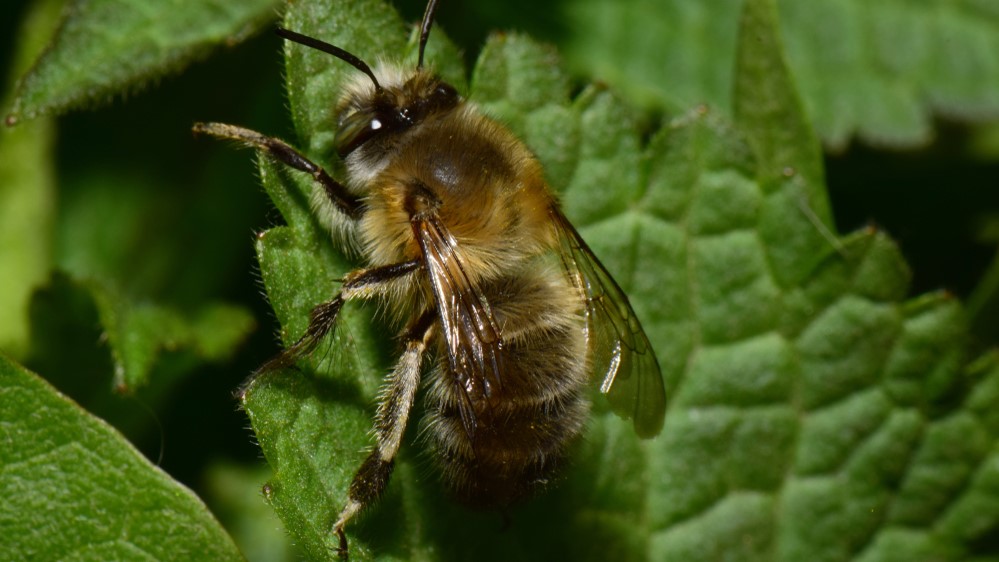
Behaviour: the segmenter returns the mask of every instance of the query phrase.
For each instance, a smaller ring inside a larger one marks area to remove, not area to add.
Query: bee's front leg
[[[195,123],[192,130],[197,134],[205,134],[219,138],[234,140],[261,151],[293,169],[308,173],[323,187],[326,196],[337,209],[353,221],[359,219],[363,213],[363,204],[341,184],[330,176],[323,168],[310,160],[293,147],[279,139],[267,136],[252,130],[237,126],[220,123]]]

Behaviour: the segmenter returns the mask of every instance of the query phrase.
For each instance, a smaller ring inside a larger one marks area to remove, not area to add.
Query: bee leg
[[[345,277],[341,290],[333,299],[315,306],[311,311],[309,324],[304,334],[293,344],[256,370],[243,384],[236,395],[242,397],[254,380],[261,374],[290,367],[298,360],[310,354],[323,339],[334,329],[339,312],[346,301],[359,298],[368,298],[388,288],[389,282],[407,275],[422,267],[420,259],[411,261],[353,271]]]
[[[347,557],[347,541],[343,530],[348,521],[366,506],[375,502],[385,490],[403,437],[420,379],[420,366],[436,317],[434,310],[425,313],[406,330],[405,341],[406,348],[386,382],[380,396],[375,425],[376,435],[376,446],[363,463],[355,475],[349,488],[347,505],[342,510],[333,526],[333,531],[339,538],[339,553],[342,559]]]
[[[324,169],[307,158],[297,150],[280,139],[269,137],[255,131],[237,126],[219,123],[195,123],[192,130],[197,134],[207,134],[218,138],[235,140],[265,153],[291,168],[310,174],[324,189],[326,196],[338,210],[353,220],[359,219],[363,213],[363,207],[360,201],[347,191],[345,187],[330,176]]]

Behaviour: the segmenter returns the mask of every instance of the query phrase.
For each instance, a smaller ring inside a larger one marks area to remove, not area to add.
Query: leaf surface
[[[29,347],[29,330],[28,311],[32,290],[43,282],[51,264],[51,229],[54,218],[55,181],[52,172],[54,162],[53,145],[53,124],[48,120],[41,120],[18,129],[0,128],[0,265],[5,273],[0,278],[0,310],[7,311],[7,320],[0,323],[0,348],[14,356],[23,357]],[[38,2],[32,7],[19,34],[19,48],[14,61],[14,75],[3,78],[11,84],[43,47],[43,38],[54,27],[58,17],[58,1]],[[7,107],[12,101],[11,87],[7,86],[1,107]]]
[[[678,560],[795,561],[988,560],[999,555],[990,539],[999,527],[995,442],[999,419],[990,411],[999,391],[999,363],[991,356],[970,362],[961,306],[945,294],[930,294],[906,300],[910,271],[889,237],[873,228],[840,237],[833,229],[819,150],[786,67],[773,0],[747,0],[739,22],[732,123],[719,110],[695,108],[643,139],[638,115],[610,92],[594,86],[573,97],[553,51],[517,34],[495,35],[484,48],[470,82],[469,98],[511,127],[535,151],[564,201],[565,211],[628,294],[661,360],[670,403],[663,434],[644,443],[598,399],[590,425],[562,482],[549,493],[509,512],[510,527],[504,531],[498,514],[471,512],[447,502],[412,427],[384,499],[347,528],[354,560]],[[367,447],[378,384],[398,351],[384,342],[385,324],[351,302],[336,335],[300,369],[269,374],[254,381],[243,401],[274,473],[266,494],[291,532],[315,559],[333,559],[337,540],[329,532]],[[263,182],[289,224],[266,233],[257,244],[261,270],[287,344],[303,333],[311,307],[334,296],[336,279],[349,269],[309,210],[309,180],[267,161],[261,163]],[[291,46],[288,71],[293,111],[307,154],[337,170],[329,157],[333,117],[309,112],[310,92],[324,92],[319,107],[331,108],[343,62],[334,60],[303,73]],[[403,53],[396,38],[386,39],[384,51],[346,41],[359,31],[394,19],[378,1],[361,0],[346,29],[326,23],[323,1],[299,4],[286,16],[307,32],[313,26],[324,29],[324,39],[357,52]]]
[[[112,386],[119,392],[130,393],[147,384],[162,352],[191,352],[200,361],[223,361],[229,359],[257,323],[245,308],[212,301],[192,312],[184,312],[168,305],[141,302],[124,294],[109,282],[87,277],[78,278],[64,273],[55,273],[48,283],[35,292],[31,306],[33,353],[35,358],[51,366],[54,375],[70,366],[61,361],[63,355],[76,359],[63,345],[67,336],[62,330],[79,328],[89,318],[85,311],[92,310],[102,331],[101,338],[107,345],[114,373]]]
[[[876,146],[911,147],[926,144],[934,134],[933,116],[940,115],[972,122],[994,119],[999,112],[999,11],[991,0],[898,0],[874,3],[858,0],[819,0],[812,2],[780,1],[780,28],[785,37],[789,62],[800,89],[809,118],[828,147],[842,150],[854,136]],[[565,4],[566,29],[581,31],[568,34],[567,56],[574,67],[622,88],[634,99],[679,111],[703,102],[721,109],[733,106],[732,65],[738,56],[737,29],[741,2],[734,0],[711,0],[702,2],[585,0]]]
[[[201,501],[191,492],[149,462],[114,429],[88,413],[30,372],[0,355],[0,443],[0,490],[6,499],[0,506],[0,549],[7,560],[166,560],[173,559],[218,561],[243,559],[233,543]]]
[[[221,0],[194,0],[183,2],[183,7],[166,0],[68,0],[62,22],[43,53],[21,80],[8,122],[63,112],[69,109],[100,103],[125,91],[133,91],[152,80],[178,71],[195,59],[202,58],[213,48],[222,43],[235,44],[261,28],[272,16],[278,5],[275,0],[249,0],[241,2],[228,2]]]

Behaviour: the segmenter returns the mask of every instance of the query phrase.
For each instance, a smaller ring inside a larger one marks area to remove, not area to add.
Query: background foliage
[[[824,552],[828,559],[993,559],[998,556],[994,480],[982,467],[995,451],[991,359],[968,363],[996,343],[999,267],[993,266],[999,207],[999,12],[990,1],[870,3],[828,0],[809,3],[779,2],[781,30],[805,109],[823,142],[831,213],[839,233],[875,224],[897,240],[913,277],[886,236],[868,229],[838,243],[858,258],[847,272],[817,261],[802,266],[800,248],[787,265],[815,269],[819,287],[777,277],[772,288],[759,284],[750,246],[698,246],[703,264],[728,263],[725,269],[686,272],[718,308],[697,323],[709,341],[691,344],[675,318],[656,318],[654,300],[638,301],[673,357],[698,348],[698,361],[666,376],[675,395],[661,454],[624,449],[657,474],[688,475],[652,493],[644,529],[635,534],[607,512],[585,512],[567,529],[605,530],[624,552],[703,559],[800,559],[822,537],[841,537],[843,552]],[[299,255],[292,231],[274,229],[256,243],[261,265],[255,265],[253,233],[283,221],[298,225],[278,196],[279,215],[259,190],[249,155],[190,138],[189,127],[196,119],[232,122],[285,137],[316,153],[323,148],[321,99],[337,91],[308,72],[290,73],[291,91],[285,98],[280,42],[269,34],[277,2],[196,2],[178,12],[168,2],[10,2],[3,17],[5,105],[21,123],[0,136],[0,347],[99,418],[106,420],[171,476],[154,477],[177,497],[158,503],[225,537],[196,497],[177,492],[172,478],[196,490],[251,560],[280,560],[295,554],[258,492],[269,477],[230,391],[276,350],[274,314],[260,295],[260,272],[270,291],[290,292],[275,312],[292,334],[310,302],[300,288],[274,281],[272,272],[303,263],[321,277],[338,262]],[[595,131],[588,174],[628,174],[641,153],[662,161],[667,178],[701,177],[704,165],[754,175],[743,144],[720,123],[740,118],[732,96],[740,2],[564,0],[539,13],[536,3],[445,1],[439,22],[472,67],[490,29],[517,29],[557,45],[577,76],[606,80],[631,105],[557,106],[524,118],[508,84],[480,84],[483,100],[515,125],[558,177],[576,169],[545,130],[579,117],[578,132]],[[55,394],[34,404],[16,396],[45,396],[47,385],[7,361],[0,372],[0,417],[23,439],[46,443],[40,422],[71,444],[40,465],[60,475],[84,465],[96,489],[116,486],[100,464],[78,460],[75,446],[123,455],[114,463],[156,473],[120,436]],[[71,479],[31,494],[32,452],[12,448],[0,460],[5,496],[26,498],[0,512],[2,535],[24,549],[26,529],[49,524],[54,490],[83,495]],[[809,408],[836,403],[798,428],[779,407],[746,417],[706,414],[700,406],[735,400],[786,402],[781,385],[755,390],[730,386],[751,373],[789,373],[788,352],[819,385],[797,397]],[[778,466],[792,474],[779,507],[806,524],[773,529],[752,514],[777,509],[766,494],[729,494],[753,480],[768,493],[785,472],[731,473],[728,466],[755,467],[734,444],[771,443],[777,456],[788,454],[780,432],[790,428],[822,445]],[[697,239],[733,228],[760,229],[733,201],[761,205],[723,176],[715,197],[702,190],[703,203],[645,202],[650,217],[685,208],[696,220],[682,228]],[[734,350],[703,345],[754,334],[769,313],[749,305],[779,296],[797,347],[784,349],[776,339],[750,339]],[[348,413],[332,418],[359,441],[318,442],[349,455],[363,445],[373,380],[361,381]],[[388,538],[376,530],[394,523],[383,513],[361,528],[362,540],[387,541],[400,558],[430,557],[436,531]],[[354,50],[380,40],[382,29],[350,25],[367,16],[323,8],[316,17],[340,34],[337,43]],[[310,445],[268,436],[261,425],[286,406],[279,386],[248,405],[272,466],[279,448]],[[404,506],[404,521],[424,521],[412,498],[431,497],[418,486],[420,465],[403,466],[389,503]],[[547,521],[576,489],[615,473],[574,474],[566,489],[522,515]],[[137,529],[137,540],[110,540],[108,550],[79,550],[92,558],[157,555],[140,537],[158,529]],[[549,74],[516,67],[541,102],[580,91],[583,80],[538,86]],[[332,468],[327,496],[307,508],[329,512],[356,462]],[[304,428],[322,429],[322,389],[284,389],[318,417]],[[581,187],[569,202],[574,218],[585,220],[605,204]],[[277,480],[267,487],[269,498],[283,515],[304,505]],[[600,446],[615,440],[613,421],[599,424],[583,459],[617,450]],[[360,345],[357,360],[383,367],[387,351]],[[238,555],[226,538],[208,540],[225,553],[193,548],[210,559]],[[632,507],[644,491],[615,492],[613,487],[596,492]],[[295,542],[314,554],[322,533],[294,531]],[[611,111],[622,111],[625,132],[597,129]],[[43,63],[21,83],[16,103],[12,86],[44,49]],[[424,6],[418,1],[400,4],[404,20],[417,20]],[[701,103],[710,105],[711,120],[682,124]],[[100,532],[90,529],[58,548],[78,548]],[[823,510],[847,514],[826,526],[812,524]],[[665,142],[659,126],[679,117],[678,134]],[[656,294],[640,277],[622,280],[640,294]],[[273,197],[281,185],[266,167],[259,171]],[[455,50],[437,44],[453,62],[449,72],[462,74]],[[794,325],[794,308],[813,321],[805,331]],[[770,537],[761,544],[726,543],[740,536]],[[966,310],[938,292],[941,288],[969,301]],[[812,201],[819,221],[827,218],[822,195]],[[363,316],[351,333],[358,342],[365,340]],[[838,388],[868,388],[841,401]],[[864,524],[863,513],[879,509],[888,514]],[[807,133],[791,130],[787,138],[808,145]],[[706,535],[717,552],[694,548]],[[16,527],[11,514],[37,513]],[[117,513],[136,507],[125,502],[108,508]],[[472,523],[489,534],[489,520]],[[725,364],[741,368],[725,377]],[[862,378],[836,381],[845,372]]]

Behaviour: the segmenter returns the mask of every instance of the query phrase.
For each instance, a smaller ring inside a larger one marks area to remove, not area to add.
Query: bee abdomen
[[[576,307],[562,295],[570,294],[545,274],[532,279],[521,277],[502,285],[489,297],[496,319],[519,329],[504,332],[501,385],[489,399],[472,406],[475,417],[474,428],[465,427],[458,407],[462,402],[461,392],[444,359],[435,374],[427,420],[436,460],[446,483],[459,500],[471,505],[486,507],[507,505],[534,495],[557,477],[572,444],[582,431],[589,409],[584,338]]]
[[[535,495],[556,478],[565,462],[569,446],[581,432],[587,409],[585,400],[574,400],[568,408],[547,403],[540,408],[530,407],[508,413],[510,417],[487,425],[480,424],[473,436],[469,437],[462,426],[456,412],[438,412],[433,423],[441,425],[441,430],[435,434],[437,459],[440,468],[446,476],[445,481],[457,498],[466,504],[484,507],[505,506]]]

